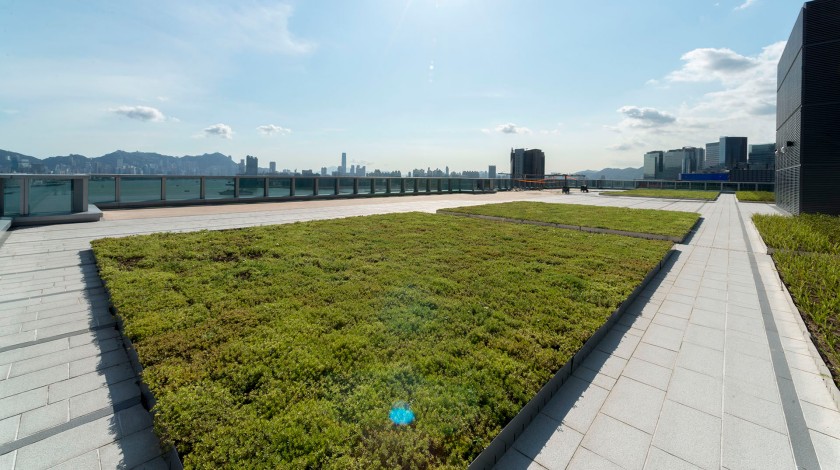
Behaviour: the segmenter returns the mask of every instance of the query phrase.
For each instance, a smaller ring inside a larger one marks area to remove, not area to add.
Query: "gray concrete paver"
[[[643,468],[648,449],[652,436],[634,427],[603,414],[599,414],[584,437],[581,445],[587,449],[612,462],[617,464],[626,469],[631,470]]]
[[[749,469],[761,470],[766,469],[783,469],[795,467],[789,441],[787,436],[733,416],[725,414],[723,420],[722,459],[722,465],[732,470]]]

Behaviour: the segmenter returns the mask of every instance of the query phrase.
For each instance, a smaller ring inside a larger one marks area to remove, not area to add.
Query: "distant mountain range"
[[[616,168],[607,168],[600,170],[586,170],[577,172],[577,174],[582,174],[587,176],[590,180],[597,179],[620,180],[627,180],[642,179],[644,174],[643,167],[635,168],[629,167],[624,169]]]
[[[236,175],[239,171],[239,166],[231,157],[217,152],[213,153],[193,156],[188,155],[179,157],[147,152],[128,152],[120,150],[99,157],[91,158],[81,155],[54,156],[42,159],[0,149],[0,173],[13,171],[22,172],[45,173],[156,174],[203,175],[213,176],[224,175]]]

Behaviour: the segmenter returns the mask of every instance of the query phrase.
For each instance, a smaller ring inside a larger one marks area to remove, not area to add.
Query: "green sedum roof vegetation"
[[[685,199],[704,200],[716,200],[720,191],[704,190],[685,190],[663,189],[647,189],[642,188],[622,191],[602,191],[600,195],[615,196],[650,197],[655,198]]]
[[[736,191],[736,196],[739,201],[744,202],[775,202],[775,193],[771,191]]]
[[[484,449],[498,432],[606,319],[672,247],[669,242],[418,213],[408,213],[220,231],[152,235],[96,240],[93,247],[101,274],[144,368],[143,378],[157,399],[154,424],[163,441],[177,446],[187,468],[464,468]],[[388,421],[390,408],[406,401],[417,418],[411,425],[399,426]]]
[[[452,212],[500,217],[515,219],[625,231],[679,237],[685,236],[691,229],[699,218],[697,213],[638,209],[569,204],[557,204],[525,201],[452,208],[444,211]]]
[[[766,245],[775,250],[772,255],[779,273],[789,290],[821,354],[832,374],[836,384],[840,387],[840,217],[815,214],[805,214],[794,217],[755,214],[753,220]]]

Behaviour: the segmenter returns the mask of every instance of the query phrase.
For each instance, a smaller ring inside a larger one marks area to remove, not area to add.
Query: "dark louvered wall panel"
[[[840,1],[834,0],[815,0],[805,4],[804,13],[805,18],[804,39],[804,44],[812,44],[830,41],[840,40]]]

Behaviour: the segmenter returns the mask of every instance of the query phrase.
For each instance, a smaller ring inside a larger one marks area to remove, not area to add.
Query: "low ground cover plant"
[[[804,214],[795,217],[755,214],[753,218],[753,222],[761,234],[766,245],[771,248],[785,250],[836,254],[840,255],[840,217],[819,214]]]
[[[836,384],[840,387],[840,217],[804,214],[794,217],[754,215],[753,220],[767,246],[775,250],[772,255],[780,275],[788,288],[820,352],[832,374]]]
[[[694,225],[700,216],[696,213],[642,209],[634,209],[568,204],[555,204],[539,202],[518,201],[505,203],[462,207],[445,209],[446,212],[452,212],[510,218],[520,220],[527,220],[625,231],[679,237],[686,235]]]
[[[775,193],[770,191],[736,191],[736,196],[739,201],[744,202],[775,202]]]
[[[175,444],[189,468],[464,468],[617,307],[672,246],[668,242],[429,214],[409,213],[221,231],[151,235],[99,240],[92,243],[101,275],[144,367],[143,377],[157,399],[155,425],[164,442]],[[411,411],[413,422],[394,425],[389,416],[405,420]]]
[[[632,190],[616,191],[602,191],[600,195],[617,196],[625,196],[644,197],[659,198],[682,199],[714,200],[719,196],[719,191],[705,190],[684,190],[662,189],[650,189],[641,188]]]

